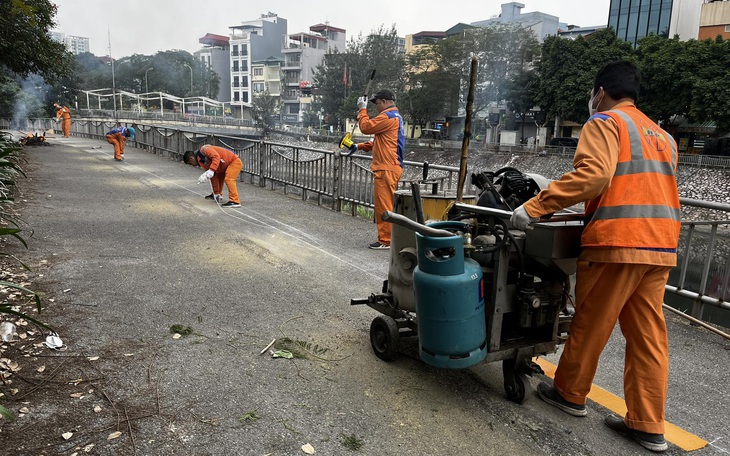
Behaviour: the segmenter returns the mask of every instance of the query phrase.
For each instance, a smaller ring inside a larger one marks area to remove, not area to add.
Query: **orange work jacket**
[[[199,166],[207,170],[211,170],[216,173],[219,172],[225,172],[229,164],[240,158],[233,152],[225,148],[211,145],[203,145],[196,154],[196,158]]]
[[[582,130],[573,162],[575,170],[565,174],[523,205],[530,217],[541,217],[585,201],[586,224],[581,241],[583,249],[580,257],[590,261],[675,265],[680,225],[679,200],[675,176],[677,160],[677,146],[670,136],[641,112],[629,101],[617,104],[611,111],[598,113],[588,119]]]
[[[57,119],[70,120],[71,116],[70,115],[70,110],[68,107],[62,106],[64,107],[59,108],[57,112]]]
[[[358,149],[372,152],[371,171],[385,170],[392,171],[403,171],[403,156],[405,145],[405,135],[404,122],[395,106],[382,111],[372,119],[368,117],[366,108],[361,109],[358,114],[359,127],[362,133],[375,135],[373,140],[358,144]]]

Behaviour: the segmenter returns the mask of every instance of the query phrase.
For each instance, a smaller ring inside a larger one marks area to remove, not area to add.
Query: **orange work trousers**
[[[242,169],[242,160],[238,159],[231,163],[221,172],[216,172],[211,180],[211,182],[213,189],[213,193],[217,195],[222,195],[222,189],[224,182],[228,190],[229,196],[229,200],[236,203],[240,203],[239,195],[238,194],[236,181],[239,176]]]
[[[66,119],[64,118],[61,122],[61,126],[63,134],[64,137],[68,138],[70,134],[71,123],[71,119],[70,118]]]
[[[391,241],[391,223],[382,221],[382,215],[384,211],[393,211],[394,195],[398,183],[403,171],[401,167],[398,171],[384,170],[373,171],[374,177],[374,203],[375,217],[378,233],[378,242],[384,245],[390,245]]]
[[[126,137],[120,133],[115,133],[110,135],[106,135],[106,139],[108,143],[112,144],[114,148],[114,158],[118,160],[123,159]]]
[[[578,260],[575,292],[576,296],[575,314],[570,326],[570,334],[566,343],[555,374],[554,386],[564,399],[579,404],[585,404],[587,395],[591,388],[601,354],[618,320],[626,343],[624,373],[624,394],[628,412],[624,420],[630,428],[647,433],[664,434],[665,407],[669,361],[667,331],[662,309],[665,287],[671,267],[652,265],[616,263],[601,263]]]

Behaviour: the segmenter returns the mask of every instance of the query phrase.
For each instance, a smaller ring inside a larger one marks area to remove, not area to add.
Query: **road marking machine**
[[[502,361],[505,393],[508,399],[518,403],[524,402],[529,384],[527,377],[543,371],[531,360],[536,356],[552,353],[566,340],[571,319],[571,277],[575,272],[582,230],[582,214],[558,214],[526,231],[513,229],[508,221],[513,210],[547,186],[547,180],[539,175],[525,174],[514,168],[503,168],[494,172],[484,172],[472,175],[472,183],[482,191],[478,197],[466,197],[456,201],[433,185],[431,193],[422,197],[419,189],[428,181],[411,182],[412,189],[396,191],[394,212],[386,212],[382,218],[393,223],[388,276],[380,292],[365,298],[351,300],[352,305],[364,304],[381,313],[370,324],[370,342],[375,355],[382,360],[391,361],[397,357],[400,343],[406,337],[418,337],[419,357],[426,363],[439,368],[454,369],[466,368],[482,362]]]

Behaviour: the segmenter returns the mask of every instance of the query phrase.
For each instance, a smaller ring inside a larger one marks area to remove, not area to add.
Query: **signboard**
[[[283,117],[283,121],[288,122],[294,122],[294,123],[298,122],[298,115],[296,114],[284,114]]]

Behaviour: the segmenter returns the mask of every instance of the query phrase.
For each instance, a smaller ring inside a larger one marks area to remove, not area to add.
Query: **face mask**
[[[589,116],[592,116],[598,112],[598,104],[599,106],[601,100],[596,100],[598,96],[598,94],[593,94],[592,90],[592,95],[589,100],[588,105]],[[600,88],[599,90],[599,94],[601,92]],[[601,99],[603,98],[602,96]]]

